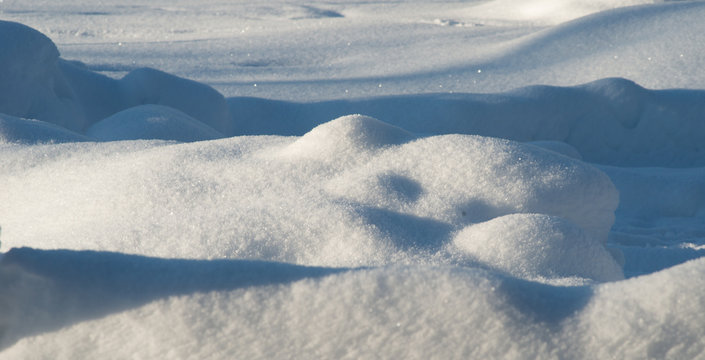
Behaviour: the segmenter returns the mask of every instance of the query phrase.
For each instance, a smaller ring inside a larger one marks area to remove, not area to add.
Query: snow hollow
[[[701,71],[705,3],[698,1],[566,1],[559,6],[549,1],[407,2],[275,2],[271,5],[220,1],[93,4],[76,0],[58,4],[41,0],[3,1],[0,10],[0,359],[174,358],[405,358],[474,359],[705,358],[705,177],[705,78]]]

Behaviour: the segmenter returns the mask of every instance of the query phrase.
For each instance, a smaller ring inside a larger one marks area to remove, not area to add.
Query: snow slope
[[[87,3],[83,1],[5,0],[0,7],[0,29],[0,302],[0,359],[149,358],[696,358],[705,357],[703,280],[705,247],[705,163],[701,138],[705,135],[705,95],[701,69],[704,3],[699,1],[578,1],[362,2],[352,1],[251,3],[244,1]]]

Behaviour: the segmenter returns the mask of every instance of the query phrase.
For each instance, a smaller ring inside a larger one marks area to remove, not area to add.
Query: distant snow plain
[[[705,72],[705,1],[492,0],[488,1],[200,1],[3,1],[0,8],[0,359],[155,358],[327,358],[676,359],[705,358],[705,192]]]

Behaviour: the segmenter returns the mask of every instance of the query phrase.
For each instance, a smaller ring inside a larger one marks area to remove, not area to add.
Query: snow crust
[[[698,1],[416,1],[238,2],[202,1],[109,2],[0,1],[0,58],[0,359],[39,358],[601,358],[699,358],[705,355],[704,327],[705,177],[702,140],[705,135],[705,96],[701,66],[705,3]]]

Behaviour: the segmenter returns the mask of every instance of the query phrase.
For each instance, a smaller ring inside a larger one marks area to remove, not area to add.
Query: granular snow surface
[[[705,2],[654,0],[321,1],[100,1],[0,0],[0,359],[115,359],[138,358],[191,359],[368,359],[705,359],[705,71]]]

